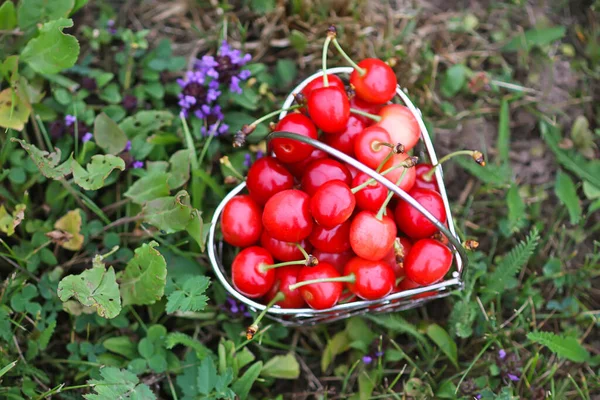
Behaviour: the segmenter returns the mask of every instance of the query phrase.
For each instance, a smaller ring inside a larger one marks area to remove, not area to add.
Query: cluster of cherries
[[[237,195],[228,202],[222,213],[221,227],[224,241],[241,249],[234,259],[231,268],[233,286],[243,295],[285,308],[327,309],[343,302],[380,299],[392,293],[432,284],[442,280],[451,267],[453,256],[446,239],[434,224],[407,202],[397,198],[383,185],[350,165],[332,158],[309,144],[292,138],[276,137],[269,142],[270,155],[259,159],[249,168],[246,180],[248,194]],[[376,171],[405,191],[442,223],[446,224],[446,210],[433,175],[436,165],[418,163],[409,153],[420,139],[420,126],[412,113],[406,106],[390,103],[397,90],[396,76],[390,66],[381,60],[370,58],[355,64],[349,60],[337,42],[334,29],[330,29],[323,51],[323,76],[313,80],[296,96],[297,104],[287,109],[288,113],[274,126],[274,130],[289,132],[326,143]],[[350,77],[351,96],[340,78],[326,73],[327,47],[331,41],[355,68]],[[236,136],[234,145],[240,146],[258,124],[280,112],[278,110],[243,128]],[[468,153],[483,164],[480,152],[463,151],[456,154]]]

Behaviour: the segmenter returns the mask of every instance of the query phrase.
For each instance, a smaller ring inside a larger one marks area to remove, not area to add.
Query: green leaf
[[[279,83],[280,81],[281,86],[286,87],[290,86],[295,80],[297,76],[297,65],[294,60],[286,59],[278,59],[276,66],[276,71],[278,78]]]
[[[71,238],[65,241],[59,242],[61,247],[73,251],[77,251],[82,248],[85,238],[81,233],[82,219],[80,209],[76,209],[70,211],[55,222],[54,227],[55,229],[66,232],[71,235]]]
[[[454,365],[454,366],[458,368],[457,349],[456,343],[452,339],[444,329],[440,326],[436,324],[432,324],[427,327],[426,333],[429,337],[442,351],[450,360]]]
[[[203,344],[198,340],[191,337],[181,332],[173,332],[168,334],[165,343],[166,349],[171,349],[177,345],[182,345],[188,347],[196,352],[196,356],[200,359],[202,359],[210,354],[210,350]]]
[[[10,322],[8,313],[5,308],[4,308],[0,306],[0,338],[5,339],[3,340],[8,341],[12,338],[13,334],[11,330],[11,324]]]
[[[0,8],[0,30],[11,30],[15,28],[17,24],[17,18],[16,11],[14,5],[11,1],[5,1]]]
[[[133,342],[131,338],[127,336],[116,336],[108,338],[102,343],[104,347],[108,350],[112,352],[120,355],[130,360],[136,359],[138,357],[137,344]]]
[[[512,52],[521,50],[530,51],[535,46],[542,46],[550,44],[555,41],[563,38],[566,32],[566,28],[562,26],[561,26],[547,28],[533,29],[528,30],[524,34],[520,34],[514,38],[502,48],[503,51]]]
[[[368,374],[366,370],[362,370],[358,377],[359,395],[359,400],[368,400],[372,398],[372,394],[375,387],[375,380]]]
[[[469,72],[468,68],[462,64],[456,64],[449,68],[445,73],[442,79],[441,85],[440,89],[443,96],[448,97],[452,97],[459,93],[465,85],[467,81],[467,76]]]
[[[75,0],[75,4],[71,12],[72,15],[74,13],[86,5],[89,1],[90,0]]]
[[[508,219],[509,227],[511,232],[516,232],[520,230],[523,226],[527,215],[526,210],[526,206],[519,192],[519,188],[516,184],[512,184],[508,191],[506,196],[508,211]]]
[[[560,357],[565,358],[574,362],[585,362],[590,356],[589,352],[578,342],[576,338],[568,336],[558,335],[551,332],[531,332],[527,334],[527,338],[532,341],[547,347],[553,352],[555,353]]]
[[[263,367],[262,361],[258,361],[250,366],[246,371],[231,387],[234,392],[239,396],[240,400],[246,400],[253,385],[256,380],[259,376]]]
[[[457,399],[456,395],[457,389],[456,385],[450,380],[447,380],[440,384],[435,393],[436,398],[449,399]]]
[[[30,115],[31,108],[18,92],[13,90],[12,88],[7,88],[0,92],[0,127],[12,129],[19,131],[22,131]],[[12,138],[11,140],[15,141],[19,139]]]
[[[448,323],[450,327],[450,333],[461,338],[466,338],[471,336],[473,332],[472,326],[477,314],[476,305],[466,299],[464,299],[454,304],[450,314]]]
[[[17,293],[13,295],[10,300],[10,305],[13,310],[17,312],[27,312],[35,317],[41,311],[41,307],[38,303],[31,301],[38,296],[38,291],[36,286],[32,285],[26,285]]]
[[[561,203],[566,206],[570,217],[571,224],[577,224],[580,220],[582,216],[582,209],[580,200],[577,194],[577,190],[575,184],[569,175],[559,170],[556,177],[554,191]]]
[[[145,206],[143,212],[145,216],[145,220],[149,223],[162,230],[166,233],[172,233],[186,229],[192,217],[192,209],[189,203],[189,194],[185,191],[181,191],[174,196],[163,197],[148,202]]]
[[[410,335],[421,342],[429,351],[431,346],[424,335],[420,333],[416,327],[398,315],[376,316],[367,314],[366,317],[377,324],[392,331],[396,333],[402,333]]]
[[[149,201],[168,196],[170,192],[170,188],[168,184],[171,174],[164,172],[153,172],[139,179],[132,185],[129,188],[124,194],[124,196],[130,198],[134,202],[141,205]]]
[[[33,26],[38,23],[57,19],[68,16],[74,5],[74,0],[21,0],[18,10],[18,19],[19,27],[23,30]]]
[[[56,327],[56,321],[52,321],[41,333],[37,341],[40,350],[45,350],[47,347],[53,334]]]
[[[295,29],[293,29],[290,33],[289,39],[292,46],[299,54],[303,54],[308,44],[308,40],[307,36],[303,33]]]
[[[0,207],[0,231],[1,231],[7,234],[7,236],[12,236],[15,232],[15,228],[20,225],[24,218],[24,212],[26,209],[26,205],[22,204],[17,204],[11,214],[6,210],[3,204]]]
[[[21,53],[21,59],[30,65],[30,67],[40,74],[55,74],[60,72],[75,65],[79,54],[79,43],[75,37],[62,32],[64,28],[72,27],[73,23],[71,19],[60,18],[44,24],[40,30],[40,35],[29,41]]]
[[[121,299],[117,282],[114,270],[112,266],[107,270],[101,261],[102,257],[96,255],[93,267],[80,273],[82,274],[68,276],[62,279],[59,283],[57,293],[63,303],[73,297],[85,306],[93,307],[100,316],[109,319],[116,317],[121,312]]]
[[[321,361],[321,368],[322,372],[326,371],[334,360],[337,355],[342,353],[350,349],[350,344],[351,340],[349,336],[347,331],[343,331],[337,333],[328,341],[322,356]]]
[[[201,394],[207,395],[212,391],[215,386],[217,378],[217,371],[215,367],[214,363],[211,357],[205,357],[202,361],[198,370],[197,383],[196,381],[198,392]]]
[[[163,296],[166,282],[167,270],[166,262],[162,255],[155,248],[159,244],[153,241],[148,244],[144,244],[135,250],[134,258],[129,261],[124,271],[120,276],[120,289],[124,307],[125,305],[144,305],[153,304]]]
[[[114,82],[109,84],[103,88],[99,95],[100,98],[108,103],[113,104],[117,104],[122,101],[121,88],[117,83]]]
[[[193,155],[191,151],[187,149],[183,149],[176,152],[170,157],[169,162],[171,167],[170,171],[171,175],[168,181],[169,189],[176,189],[182,186],[189,180],[190,174],[190,160]]]
[[[194,209],[191,214],[191,219],[187,226],[186,225],[186,230],[191,237],[195,240],[199,247],[201,252],[205,251],[206,242],[209,231],[208,229],[204,229],[204,223],[200,211]]]
[[[125,147],[128,140],[126,135],[114,121],[104,113],[100,113],[94,120],[94,138],[97,145],[108,153],[115,155],[120,153]]]
[[[85,394],[84,398],[88,400],[111,400],[120,399],[143,400],[154,400],[156,398],[147,385],[139,383],[137,376],[129,371],[120,369],[113,367],[104,367],[100,369],[100,374],[103,380],[90,380],[86,382],[91,385],[96,393],[89,394]]]
[[[208,297],[204,294],[210,284],[210,279],[205,276],[196,276],[178,280],[178,282],[183,281],[182,286],[177,286],[177,290],[169,294],[166,309],[167,313],[171,314],[177,311],[181,312],[194,311],[203,311],[207,304]]]
[[[491,166],[483,167],[472,161],[472,159],[458,157],[453,160],[468,172],[484,183],[495,186],[505,186],[510,182],[512,174],[510,164],[502,164],[498,166]]]
[[[112,172],[113,170],[117,169],[123,171],[125,168],[125,164],[122,158],[110,154],[106,155],[93,155],[90,162],[87,165],[85,170],[77,161],[73,160],[72,165],[73,175],[75,183],[86,190],[97,190],[103,187],[105,181]]]
[[[506,98],[503,98],[501,102],[499,118],[498,135],[497,144],[498,154],[500,161],[504,164],[509,162],[510,140],[510,109],[508,101]]]
[[[58,179],[71,172],[72,158],[67,159],[63,164],[59,165],[61,157],[61,150],[56,147],[55,152],[51,153],[39,149],[35,146],[27,143],[19,139],[11,138],[11,141],[18,142],[24,150],[26,150],[30,157],[44,176],[51,179]]]
[[[299,377],[300,373],[300,367],[298,362],[292,353],[287,353],[289,354],[275,356],[265,363],[261,371],[261,376],[279,379],[295,379]]]
[[[260,14],[266,14],[271,12],[275,10],[275,4],[276,6],[275,0],[250,0],[250,6],[252,10],[253,11]]]
[[[161,130],[166,127],[170,126],[174,117],[173,114],[167,111],[148,111],[144,110],[137,113],[133,116],[129,117],[122,121],[119,125],[128,137],[132,138],[138,135],[146,136],[153,132]]]

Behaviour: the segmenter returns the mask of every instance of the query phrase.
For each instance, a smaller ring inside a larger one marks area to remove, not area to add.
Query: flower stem
[[[328,87],[329,85],[327,73],[327,53],[329,45],[332,39],[331,35],[327,35],[327,36],[324,43],[322,53],[322,59],[323,81],[323,85],[324,87]]]
[[[350,274],[350,275],[338,277],[328,278],[322,278],[304,281],[293,284],[289,286],[289,290],[291,291],[303,286],[311,284],[315,284],[333,282],[345,282],[352,283],[356,281],[356,278],[354,274]]]
[[[285,299],[285,294],[282,292],[278,292],[273,298],[267,305],[265,309],[261,312],[251,325],[247,329],[246,334],[247,340],[252,340],[254,336],[258,330],[260,322],[270,308],[274,306],[276,303]]]
[[[390,191],[389,191],[386,199],[379,210],[376,216],[377,220],[382,220],[384,214],[386,210],[386,208],[390,201],[393,196],[394,192]],[[408,170],[406,167],[402,172],[400,178],[396,181],[396,185],[400,184],[404,178]]]
[[[336,38],[333,38],[333,43],[336,48],[340,53],[341,56],[358,72],[361,77],[365,75],[367,71],[364,69],[358,66],[348,55],[342,48]]]
[[[486,164],[482,153],[476,150],[460,150],[446,155],[439,160],[428,172],[423,175],[424,179],[430,182],[432,177],[435,172],[435,170],[438,166],[456,156],[464,155],[468,155],[472,157],[479,165],[483,166],[487,165]]]
[[[350,108],[350,112],[359,115],[364,116],[373,120],[377,122],[381,121],[382,117],[377,115],[373,114],[360,110],[352,108]]]

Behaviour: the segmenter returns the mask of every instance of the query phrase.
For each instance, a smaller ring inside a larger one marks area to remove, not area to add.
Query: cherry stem
[[[332,39],[333,38],[329,35],[328,34],[325,40],[322,52],[322,59],[323,81],[323,86],[325,87],[329,87],[329,83],[327,73],[327,53],[329,45]]]
[[[322,278],[304,281],[289,285],[289,290],[292,291],[297,289],[297,288],[311,284],[327,283],[332,282],[345,282],[352,283],[356,281],[356,278],[354,274],[350,274],[350,275],[338,277],[328,278]]]
[[[410,159],[409,160],[393,166],[379,173],[383,176],[399,168],[409,168],[414,165],[414,161]],[[370,179],[355,187],[350,189],[353,194],[357,192],[374,183],[377,183],[377,179],[371,178]]]
[[[305,257],[305,261],[309,261],[310,257],[311,257],[306,251],[299,243],[295,243],[295,245],[303,255]]]
[[[390,201],[393,196],[394,192],[388,190],[388,194],[384,202],[378,212],[376,216],[377,219],[381,221],[384,213],[385,213],[387,205],[388,205]],[[400,184],[404,178],[408,170],[406,167],[402,172],[400,178],[395,182],[396,186]]]
[[[390,151],[378,166],[376,170],[376,172],[378,172],[379,173],[383,167],[392,157],[394,153],[393,151]]]
[[[381,121],[382,117],[377,115],[373,114],[360,110],[352,108],[350,108],[350,112],[355,114],[363,116],[371,119],[377,122]]]
[[[446,155],[439,160],[427,173],[423,174],[423,178],[427,181],[431,181],[433,175],[435,171],[438,166],[456,156],[467,155],[472,157],[476,162],[482,166],[485,166],[485,161],[484,161],[482,153],[476,150],[460,150]]]
[[[342,48],[336,38],[333,38],[333,43],[336,48],[339,52],[342,57],[358,72],[361,77],[365,75],[367,71],[364,69],[358,66],[348,55]]]
[[[282,292],[278,292],[271,300],[264,309],[247,329],[246,333],[247,337],[247,340],[252,340],[254,336],[258,330],[259,324],[262,319],[266,314],[269,309],[274,306],[277,302],[285,300],[285,294]]]
[[[300,105],[294,105],[287,108],[281,108],[275,111],[269,113],[261,117],[250,124],[250,126],[255,127],[266,120],[271,118],[279,114],[284,111],[291,111],[303,107]]]
[[[269,265],[263,265],[261,269],[263,272],[268,270],[285,266],[296,265],[306,265],[307,261],[308,260],[298,260],[296,261],[291,261],[285,262]]]

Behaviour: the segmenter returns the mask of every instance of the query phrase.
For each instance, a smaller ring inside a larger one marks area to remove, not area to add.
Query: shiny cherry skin
[[[359,67],[365,71],[362,77],[356,69],[350,74],[350,83],[354,88],[357,96],[367,102],[375,104],[384,104],[390,101],[396,93],[397,83],[396,75],[390,66],[381,60],[373,58],[367,58],[358,63]]]
[[[322,283],[315,283],[306,285],[298,288],[302,296],[308,305],[314,309],[327,309],[333,307],[339,300],[345,285],[341,282],[324,282]],[[331,264],[320,262],[316,267],[301,267],[297,277],[297,281],[301,282],[309,280],[335,278],[340,277],[340,273]]]
[[[264,205],[270,197],[279,192],[285,190],[292,189],[294,184],[294,179],[290,172],[276,159],[269,156],[265,156],[255,161],[249,169],[247,175],[246,183],[250,196],[259,205]]]
[[[345,90],[331,86],[315,89],[308,95],[307,106],[309,114],[315,125],[325,133],[329,134],[342,132],[345,128],[350,115],[350,104]]]
[[[427,163],[421,163],[423,164],[418,164],[414,167],[415,169],[416,179],[413,188],[417,188],[428,189],[433,190],[439,192],[439,188],[435,179],[435,175],[432,175],[431,178],[426,178],[425,175],[430,171],[433,166]]]
[[[322,138],[323,142],[336,149],[354,158],[354,142],[356,137],[369,125],[363,120],[357,117],[366,118],[355,114],[351,114],[345,128],[342,132],[335,134],[330,134],[326,135]]]
[[[371,211],[376,213],[381,207],[385,201],[388,193],[388,189],[378,182],[374,182],[355,193],[356,205],[358,209]],[[371,179],[371,177],[361,172],[360,172],[353,178],[352,185],[353,188],[362,184]]]
[[[397,233],[397,229],[393,219],[386,215],[383,215],[382,220],[377,220],[376,213],[369,211],[360,211],[353,219],[351,224],[349,237],[351,246],[356,255],[367,260],[376,261],[382,259],[389,252],[393,245]]]
[[[370,103],[363,100],[357,96],[353,96],[350,100],[350,108],[370,113],[368,114],[378,115],[384,105],[378,104]],[[350,114],[352,115],[356,115],[357,118],[365,123],[366,127],[371,125],[375,122],[371,118],[364,116],[356,114]]]
[[[403,265],[404,258],[408,253],[412,247],[412,243],[410,239],[406,237],[402,236],[395,239],[394,245],[393,245],[391,251],[382,259],[386,262],[391,266],[395,273],[397,278],[405,276]]]
[[[348,289],[364,300],[374,300],[382,298],[392,292],[395,286],[395,277],[393,269],[385,262],[381,260],[377,261],[366,260],[359,257],[355,257],[347,263],[344,269],[344,275],[349,275],[353,274],[356,281],[347,283]]]
[[[419,140],[420,136],[420,127],[415,117],[407,107],[397,104],[391,104],[382,108],[378,115],[381,117],[381,120],[374,125],[384,128],[389,134],[393,144],[402,143],[405,147],[405,151],[407,152],[415,146]]]
[[[329,157],[327,153],[319,149],[314,149],[312,153],[306,158],[299,162],[286,164],[287,169],[291,172],[294,177],[301,179],[308,166],[314,161],[321,159],[327,158]]]
[[[337,253],[333,253],[324,251],[317,249],[313,249],[312,255],[317,258],[320,262],[324,262],[333,265],[341,275],[345,266],[348,261],[355,257],[355,255],[352,250],[348,250],[343,252]]]
[[[397,205],[394,214],[398,228],[408,236],[414,239],[426,238],[431,236],[437,232],[439,229],[415,208],[405,201],[400,200]],[[409,195],[433,215],[438,220],[442,223],[446,223],[446,213],[441,195],[433,190],[427,189],[417,189],[410,190]]]
[[[264,248],[253,246],[242,250],[234,259],[231,268],[232,280],[233,284],[238,291],[249,298],[256,298],[264,296],[272,287],[275,279],[275,269],[266,269],[263,267],[275,264],[272,257]]]
[[[265,296],[264,299],[265,304],[269,303],[275,296],[278,292],[282,292],[284,295],[284,300],[274,303],[283,308],[302,308],[307,304],[301,295],[299,289],[290,290],[289,287],[297,282],[297,278],[299,271],[303,267],[292,265],[280,267],[274,269],[275,273],[274,283],[271,289]]]
[[[354,210],[356,204],[355,197],[346,183],[339,180],[335,180],[327,182],[318,188],[311,198],[311,213],[316,222],[321,226],[330,229],[341,224],[350,218]]]
[[[412,168],[408,168],[406,173],[400,184],[396,185],[406,192],[410,191],[414,185],[416,177],[414,167],[410,167]],[[400,164],[410,157],[408,154],[395,154],[383,165],[382,172],[392,167]],[[403,167],[399,167],[386,174],[385,177],[392,182],[393,182],[395,185],[402,175],[405,168]]]
[[[225,206],[221,218],[221,227],[224,241],[232,245],[238,247],[247,247],[257,243],[260,237],[262,229],[262,211],[249,195],[239,195],[232,198]]]
[[[276,194],[268,200],[264,207],[262,219],[264,229],[274,238],[281,241],[294,243],[299,242],[310,235],[313,227],[313,220],[310,214],[310,199],[307,194],[299,190],[292,189],[280,192]]]
[[[326,158],[314,161],[306,169],[301,181],[302,188],[309,196],[313,196],[319,187],[325,183],[332,180],[340,180],[350,186],[352,178],[347,168],[341,163],[335,160]]]
[[[302,89],[301,93],[307,98],[312,91],[316,89],[323,88],[324,84],[323,77],[319,77],[315,78],[310,82]],[[337,75],[333,74],[327,74],[329,87],[335,87],[340,89],[345,90],[345,86],[343,82]]]
[[[328,252],[339,253],[349,250],[351,247],[349,240],[349,236],[351,221],[349,220],[332,228],[327,228],[317,225],[315,225],[309,237],[309,241],[315,247],[313,248]]]
[[[354,144],[354,150],[356,158],[361,162],[373,169],[377,168],[389,154],[393,150],[389,147],[380,144],[383,143],[392,144],[391,139],[387,131],[380,127],[375,125],[367,128],[360,134],[356,138]]]
[[[283,262],[300,260],[304,257],[302,253],[295,244],[278,240],[274,238],[264,229],[260,238],[260,245],[268,251],[273,257],[275,259]],[[312,246],[307,239],[304,239],[298,244],[309,253],[312,251]]]
[[[284,163],[294,163],[299,162],[308,157],[313,152],[313,147],[309,144],[292,139],[278,138],[270,142],[271,147],[277,158]],[[300,113],[290,113],[278,122],[275,128],[276,131],[283,131],[290,132],[314,139],[317,139],[317,130],[313,122],[306,116]]]
[[[448,247],[438,241],[427,238],[416,241],[407,255],[404,260],[404,268],[406,276],[414,282],[420,285],[429,285],[440,281],[446,274],[449,270],[452,264],[452,253]]]

